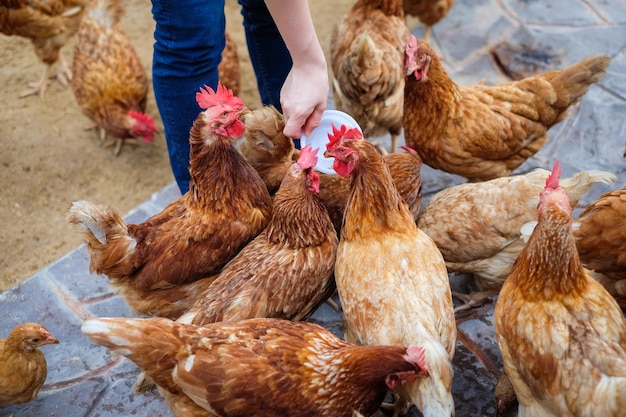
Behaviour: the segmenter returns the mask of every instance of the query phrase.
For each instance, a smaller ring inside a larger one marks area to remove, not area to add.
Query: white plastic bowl
[[[317,152],[318,162],[315,169],[327,174],[336,174],[333,168],[334,159],[324,157],[324,153],[328,142],[328,134],[332,132],[332,124],[338,129],[342,124],[351,127],[357,127],[362,133],[362,130],[356,121],[348,114],[337,110],[325,110],[322,117],[320,125],[312,131],[310,137],[302,135],[300,139],[301,148],[309,143],[314,149],[319,148]]]

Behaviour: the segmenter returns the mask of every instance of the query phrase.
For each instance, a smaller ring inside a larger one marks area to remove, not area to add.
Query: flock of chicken
[[[465,309],[482,297],[499,293],[495,309],[495,329],[507,379],[519,401],[519,416],[625,416],[626,404],[626,325],[621,307],[626,306],[626,188],[606,193],[573,220],[572,208],[595,182],[613,183],[613,173],[588,170],[562,180],[558,161],[551,171],[538,169],[523,175],[509,175],[547,142],[546,130],[565,118],[591,85],[601,80],[611,60],[605,56],[590,57],[568,67],[501,85],[460,87],[448,77],[440,59],[427,42],[409,35],[404,11],[412,2],[442,18],[453,2],[358,0],[336,27],[331,38],[332,86],[337,108],[351,114],[364,130],[334,125],[324,152],[334,159],[335,176],[316,171],[317,152],[308,145],[299,150],[283,135],[284,119],[272,106],[250,111],[232,90],[220,84],[216,90],[200,85],[195,99],[202,110],[190,131],[190,191],[141,224],[126,224],[111,207],[86,201],[73,202],[66,217],[85,238],[92,273],[105,274],[131,307],[147,318],[99,318],[86,320],[81,329],[93,341],[132,359],[143,371],[135,389],[158,388],[176,416],[369,416],[377,412],[388,391],[395,393],[395,416],[414,405],[427,417],[453,416],[455,408],[451,392],[457,328],[448,272],[472,273],[484,293],[469,295]],[[116,25],[122,10],[116,0],[92,0],[91,11],[77,11],[78,0],[67,11],[53,12],[54,1],[0,0],[0,27],[30,6],[65,19],[83,12],[75,53],[72,82],[78,102],[100,127],[121,142],[130,136],[150,142],[156,129],[145,111],[146,77],[139,65],[126,76],[136,76],[138,88],[126,108],[100,112],[93,107],[96,86],[111,88],[105,97],[116,95],[116,73],[105,68],[112,55],[135,62],[134,51]],[[40,325],[29,323],[18,326],[0,346],[0,371],[31,375],[22,385],[0,386],[0,406],[33,400],[46,376],[45,360],[38,346],[59,342]],[[440,191],[422,208],[421,163],[468,178],[469,182]],[[345,341],[306,319],[337,290],[342,304]],[[366,138],[388,131],[394,139],[404,129],[405,151],[382,155]],[[43,95],[49,72],[35,89]],[[54,34],[71,36],[69,24]],[[94,49],[94,35],[108,46]],[[108,82],[92,74],[109,74]],[[429,26],[438,20],[423,18]]]

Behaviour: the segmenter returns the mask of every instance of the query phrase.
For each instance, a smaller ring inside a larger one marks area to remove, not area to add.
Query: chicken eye
[[[38,338],[34,338],[30,340],[34,343],[36,343],[40,342],[41,339]]]
[[[228,112],[226,111],[225,110],[222,114],[222,118],[227,118],[228,116]]]

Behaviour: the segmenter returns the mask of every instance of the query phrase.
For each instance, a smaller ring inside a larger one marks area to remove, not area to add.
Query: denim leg
[[[263,0],[237,0],[242,7],[243,23],[251,62],[257,79],[257,85],[263,105],[272,105],[282,112],[280,104],[280,90],[292,66],[291,57],[279,32]]]
[[[152,11],[156,26],[154,34],[155,39],[152,71],[154,92],[157,105],[164,127],[171,167],[179,188],[184,195],[189,189],[189,130],[201,110],[195,99],[196,92],[205,84],[215,89],[218,81],[217,67],[221,60],[221,54],[225,44],[225,29],[224,0],[152,0]]]

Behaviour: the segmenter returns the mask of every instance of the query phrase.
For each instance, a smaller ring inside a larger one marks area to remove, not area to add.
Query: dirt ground
[[[102,148],[94,130],[86,130],[92,125],[78,108],[71,90],[53,80],[43,101],[37,96],[18,98],[28,83],[39,79],[45,66],[37,60],[29,40],[14,36],[0,35],[0,127],[0,291],[19,283],[80,244],[79,236],[66,222],[65,213],[71,202],[79,198],[107,204],[124,214],[148,198],[151,194],[173,181],[163,134],[158,134],[152,145],[125,146],[118,157],[114,156],[111,148]],[[150,0],[128,0],[122,24],[150,75],[154,23],[152,19]],[[242,99],[252,109],[260,105],[256,84],[247,53],[241,22],[240,7],[235,0],[226,0],[227,27],[237,44],[242,67]],[[330,35],[333,25],[351,4],[351,0],[317,0],[310,3],[319,38],[328,56]],[[154,115],[159,128],[161,124],[152,93],[149,97],[147,113]],[[73,45],[72,41],[62,51],[63,58],[71,65]]]

